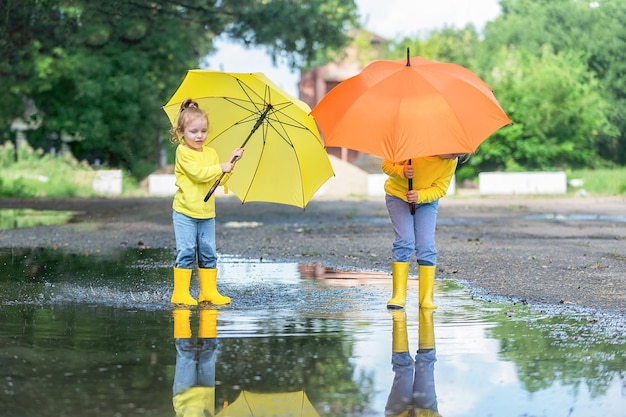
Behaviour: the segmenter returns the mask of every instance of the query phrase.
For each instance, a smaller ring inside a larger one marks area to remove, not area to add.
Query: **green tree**
[[[468,25],[463,28],[459,29],[452,27],[447,27],[429,32],[426,38],[415,38],[407,37],[392,42],[391,51],[391,55],[396,58],[389,57],[389,59],[403,59],[407,47],[410,48],[411,56],[420,56],[424,58],[445,62],[449,62],[464,66],[469,68],[473,66],[475,52],[480,41],[478,33],[473,25]]]
[[[595,136],[596,151],[604,158],[622,165],[626,163],[626,77],[626,27],[623,23],[626,19],[626,2],[611,0],[591,1],[567,0],[501,0],[502,15],[486,25],[483,45],[486,56],[502,47],[528,51],[535,56],[542,56],[544,45],[550,45],[555,54],[573,51],[583,57],[587,67],[599,81],[597,88],[611,103],[608,116],[611,122],[619,132],[612,129]]]
[[[574,51],[555,54],[550,47],[544,47],[541,57],[537,57],[526,51],[508,50],[503,49],[497,54],[494,69],[484,77],[488,84],[493,88],[497,98],[515,124],[500,130],[482,144],[474,157],[470,159],[470,164],[484,170],[503,169],[508,170],[531,169],[543,170],[586,167],[598,162],[595,138],[602,134],[609,135],[615,130],[608,121],[609,103],[599,92],[598,83],[593,74],[588,71],[583,58]]]
[[[160,109],[181,81],[187,69],[198,67],[201,59],[213,52],[213,40],[220,35],[229,36],[246,44],[265,46],[273,59],[286,59],[293,68],[323,55],[323,51],[342,47],[347,39],[343,32],[356,23],[356,8],[353,0],[275,0],[271,1],[243,0],[218,1],[214,0],[147,0],[94,2],[86,0],[3,0],[0,4],[0,80],[10,88],[0,90],[0,139],[8,139],[10,121],[24,113],[24,98],[31,99],[45,118],[43,127],[28,134],[33,145],[45,147],[52,139],[61,136],[85,139],[71,143],[72,150],[79,158],[100,159],[111,165],[128,168],[140,177],[155,165],[157,149],[167,129],[167,119]]]

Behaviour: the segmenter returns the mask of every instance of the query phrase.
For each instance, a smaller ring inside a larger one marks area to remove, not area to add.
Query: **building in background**
[[[333,88],[341,82],[359,73],[369,63],[379,58],[381,48],[387,43],[385,39],[371,32],[359,29],[352,31],[349,35],[353,40],[338,59],[323,66],[315,67],[309,70],[301,71],[298,86],[299,98],[312,108]],[[328,147],[327,153],[347,162],[355,162],[359,165],[357,160],[370,159],[360,152],[343,148]],[[366,165],[372,164],[366,161]]]

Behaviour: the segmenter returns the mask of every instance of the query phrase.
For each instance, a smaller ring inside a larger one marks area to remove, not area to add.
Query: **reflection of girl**
[[[190,324],[190,309],[177,309],[173,311],[174,321],[174,334],[176,350],[176,362],[173,389],[173,405],[177,417],[209,417],[215,414],[215,368],[217,352],[217,333],[216,328],[217,310],[201,309],[199,313],[199,327],[197,340],[192,339]]]
[[[423,308],[438,308],[433,302],[433,291],[437,252],[435,246],[435,231],[438,209],[438,200],[446,194],[457,165],[457,159],[460,154],[444,155],[418,158],[397,163],[386,160],[382,163],[382,171],[389,176],[385,183],[385,199],[395,236],[392,248],[392,280],[393,288],[392,297],[386,305],[391,309],[404,308],[409,270],[409,261],[414,252],[417,258],[419,279],[419,305]],[[415,206],[414,214],[410,211],[410,204]]]
[[[392,311],[393,322],[392,345],[392,367],[395,375],[385,409],[385,416],[389,417],[394,416],[440,417],[436,395],[434,379],[434,365],[436,361],[436,353],[434,343],[434,331],[432,318],[433,310],[425,309],[420,309],[419,330],[419,348],[414,359],[410,357],[409,350],[406,323],[406,316],[403,310]]]

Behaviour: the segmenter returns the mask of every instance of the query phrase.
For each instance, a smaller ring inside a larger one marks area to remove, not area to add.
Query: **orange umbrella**
[[[334,88],[313,108],[312,113],[317,122],[324,137],[326,147],[343,147],[379,156],[394,162],[398,162],[421,156],[431,156],[458,153],[473,153],[482,142],[498,129],[512,122],[503,111],[490,88],[472,72],[459,65],[426,60],[420,57],[410,58],[407,50],[407,60],[375,61],[367,66],[358,74],[342,82]]]

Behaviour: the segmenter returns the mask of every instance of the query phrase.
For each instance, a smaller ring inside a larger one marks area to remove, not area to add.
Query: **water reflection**
[[[0,230],[51,225],[60,225],[69,222],[76,213],[71,211],[42,210],[24,209],[0,209]]]
[[[217,310],[199,309],[199,321],[197,338],[193,338],[190,321],[191,309],[174,309],[172,313],[176,354],[176,360],[173,387],[173,405],[177,417],[215,416],[215,379],[217,351]]]
[[[433,316],[434,310],[419,308],[419,317],[418,348],[414,359],[410,356],[406,316],[405,310],[392,311],[392,356],[391,360],[394,377],[385,408],[385,416],[428,417],[439,417],[437,398],[435,387],[434,368],[436,360],[435,338]]]
[[[538,309],[496,300],[483,301],[454,281],[437,281],[439,308],[431,318],[420,315],[415,302],[407,303],[406,316],[395,317],[385,309],[390,285],[388,277],[375,274],[336,271],[318,264],[256,262],[222,255],[220,267],[224,274],[223,286],[233,298],[233,305],[204,313],[196,308],[178,320],[168,304],[171,287],[171,252],[154,250],[126,250],[114,255],[72,255],[57,251],[13,249],[0,251],[0,415],[4,417],[39,416],[173,416],[173,394],[186,384],[177,377],[178,354],[193,352],[197,366],[191,374],[197,384],[209,373],[199,374],[200,352],[213,349],[207,340],[214,339],[213,413],[235,412],[237,405],[256,398],[309,401],[321,417],[380,415],[394,403],[394,354],[401,351],[413,361],[412,385],[404,384],[405,396],[417,407],[413,394],[432,386],[422,381],[433,378],[431,404],[436,400],[438,413],[446,417],[545,415],[623,417],[626,360],[623,317],[611,327],[599,317],[575,310]],[[430,352],[425,341],[434,340],[436,327],[436,372],[417,375],[418,364],[435,359],[435,344]],[[410,280],[407,299],[417,300],[416,280]],[[405,331],[407,344],[400,342]]]
[[[176,357],[173,387],[173,406],[177,417],[188,417],[215,416],[217,411],[216,406],[216,362],[218,354],[217,322],[218,310],[202,308],[198,310],[198,321],[197,338],[192,337],[191,320],[191,309],[176,309],[172,311]],[[233,402],[224,401],[216,417],[258,416],[271,417],[287,416],[320,417],[303,390],[287,392],[255,392],[247,390],[241,390]]]

